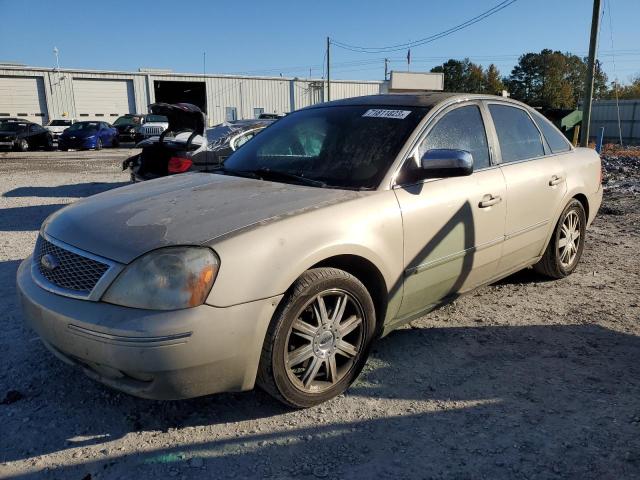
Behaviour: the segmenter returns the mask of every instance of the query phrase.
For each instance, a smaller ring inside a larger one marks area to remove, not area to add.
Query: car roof
[[[426,107],[430,108],[442,103],[470,99],[486,99],[504,101],[516,104],[522,104],[506,97],[492,95],[452,92],[417,92],[413,93],[395,93],[371,95],[348,98],[314,105],[305,108],[315,108],[325,106],[363,106]]]

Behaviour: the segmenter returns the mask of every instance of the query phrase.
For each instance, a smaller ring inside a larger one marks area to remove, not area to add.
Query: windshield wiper
[[[305,177],[304,176],[282,171],[272,170],[264,167],[250,172],[253,173],[264,180],[293,180],[308,185],[322,187],[328,186],[325,182]]]
[[[276,181],[281,180],[292,180],[306,185],[322,187],[327,187],[327,184],[323,181],[311,179],[303,176],[281,171],[275,171],[264,167],[253,170],[240,170],[230,169],[223,166],[210,170],[214,173],[221,173],[236,176],[265,180],[272,180]]]
[[[233,176],[238,176],[248,178],[258,179],[262,178],[259,175],[252,171],[239,170],[229,169],[223,166],[221,166],[211,170],[212,173],[220,173],[227,174]]]

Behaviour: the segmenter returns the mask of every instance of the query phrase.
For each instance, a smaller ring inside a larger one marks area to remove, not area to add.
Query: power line
[[[492,8],[462,23],[443,31],[415,41],[383,47],[368,47],[358,46],[332,40],[331,43],[341,48],[360,53],[379,53],[399,51],[429,43],[454,33],[481,21],[495,14],[516,2],[518,0],[504,0]]]

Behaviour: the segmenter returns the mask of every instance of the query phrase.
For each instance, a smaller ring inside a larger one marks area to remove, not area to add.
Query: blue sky
[[[326,35],[348,44],[374,46],[397,44],[426,37],[460,23],[496,5],[500,0],[325,1],[320,3],[297,1],[174,1],[161,0],[145,1],[110,0],[99,2],[64,0],[0,0],[0,60],[47,67],[54,65],[53,46],[59,47],[61,67],[124,70],[136,70],[140,67],[168,68],[178,72],[202,72],[205,51],[207,73],[246,73],[260,75],[308,76],[321,77]],[[469,57],[482,65],[496,63],[503,74],[509,73],[520,53],[548,48],[587,55],[592,0],[520,0],[493,16],[466,29],[432,43],[412,49],[412,71],[427,70],[449,58]],[[602,25],[600,50],[610,81],[615,77],[610,35],[613,31],[616,72],[622,83],[640,73],[640,0],[605,0],[605,13]],[[332,52],[332,78],[382,79],[384,54],[361,54],[333,47]],[[389,53],[392,69],[406,69],[406,52]],[[613,30],[609,27],[608,2]]]

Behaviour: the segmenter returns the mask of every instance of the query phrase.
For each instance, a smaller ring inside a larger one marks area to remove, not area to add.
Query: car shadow
[[[39,230],[44,220],[50,215],[61,208],[67,206],[67,204],[59,203],[54,204],[47,204],[32,206],[14,207],[1,209],[0,222],[0,231],[35,231]]]
[[[86,182],[88,183],[69,184],[57,186],[39,186],[19,187],[4,193],[3,197],[49,197],[72,198],[80,198],[89,196],[123,186],[128,185],[128,182]]]
[[[78,478],[89,472],[106,471],[112,476],[163,475],[168,467],[196,477],[202,472],[188,468],[196,457],[207,470],[226,477],[226,472],[243,472],[240,476],[274,476],[280,478],[308,475],[348,478],[398,478],[393,472],[400,467],[405,477],[482,478],[630,478],[640,472],[637,426],[634,422],[640,393],[640,338],[592,325],[402,329],[379,341],[363,374],[343,397],[300,413],[286,410],[261,392],[220,395],[180,402],[152,402],[121,395],[79,380],[68,370],[65,395],[46,394],[49,418],[67,417],[67,421],[48,432],[49,442],[45,444],[36,430],[21,432],[22,445],[32,457],[73,447],[65,440],[81,432],[104,443],[137,431],[154,431],[188,427],[211,429],[218,425],[237,423],[233,436],[201,435],[193,442],[122,454],[117,451],[73,465],[59,465],[50,469],[50,475]],[[263,433],[239,425],[274,416],[271,428]],[[42,392],[56,392],[56,375],[48,374]],[[27,457],[4,454],[4,462]],[[83,402],[82,397],[93,396],[100,391],[96,401]],[[369,414],[358,414],[367,407]]]
[[[16,305],[16,301],[15,278],[18,267],[22,260],[0,261],[0,287],[2,292],[0,306],[0,318],[4,319],[10,310]],[[1,330],[6,333],[6,326]]]

